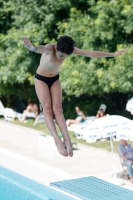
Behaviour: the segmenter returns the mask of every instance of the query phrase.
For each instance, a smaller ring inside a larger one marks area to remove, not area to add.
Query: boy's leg
[[[53,109],[54,115],[58,125],[60,129],[64,139],[64,142],[67,147],[68,156],[72,157],[73,156],[73,152],[70,138],[68,133],[66,124],[63,113],[62,106],[62,92],[61,87],[60,80],[58,80],[54,82],[50,89],[51,96]]]
[[[43,108],[44,116],[46,124],[50,132],[53,136],[58,150],[60,154],[65,155],[63,156],[68,156],[66,149],[65,149],[61,140],[57,133],[54,122],[53,121],[53,112],[51,104],[51,100],[50,93],[48,86],[43,82],[39,80],[35,79],[35,86],[37,95],[40,101]]]

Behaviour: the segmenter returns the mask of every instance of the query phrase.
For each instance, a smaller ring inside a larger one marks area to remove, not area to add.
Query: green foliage
[[[26,50],[23,44],[23,40],[24,36],[28,36],[35,45],[41,44],[45,44],[51,42],[55,42],[55,38],[57,37],[57,27],[55,21],[63,18],[59,15],[59,13],[67,10],[63,1],[57,0],[56,2],[47,0],[44,5],[44,1],[34,0],[36,1],[26,0],[19,0],[21,1],[15,0],[9,1],[3,0],[5,1],[0,2],[1,6],[0,15],[3,20],[0,25],[1,26],[0,39],[0,97],[5,97],[9,100],[13,95],[15,99],[15,95],[20,97],[23,99],[27,99],[27,93],[31,100],[31,98],[34,94],[31,89],[31,93],[28,92],[34,83],[34,74],[39,63],[40,55],[30,52]],[[66,1],[66,5],[69,5],[69,1]],[[67,16],[67,12],[64,15],[65,18]]]
[[[132,61],[132,52],[133,54],[132,43],[133,42],[132,35],[133,22],[132,18],[133,14],[132,9],[132,5],[131,1],[117,1],[99,1],[95,4],[90,7],[88,6],[84,12],[75,8],[70,8],[70,18],[62,23],[63,22],[59,22],[58,24],[60,32],[60,35],[67,34],[71,36],[75,39],[77,47],[85,49],[91,49],[96,50],[113,52],[121,49],[127,47],[129,48],[128,52],[122,56],[115,58],[104,58],[92,59],[81,57],[72,57],[67,60],[64,65],[61,72],[62,74],[62,84],[63,88],[68,95],[75,94],[73,95],[79,96],[85,93],[91,95],[95,94],[102,95],[103,93],[116,92],[120,92],[124,93],[132,91],[132,83],[133,85],[132,72],[133,68]]]
[[[23,36],[28,36],[35,45],[41,44],[44,45],[47,43],[55,43],[58,37],[65,34],[72,36],[79,48],[112,52],[128,47],[129,49],[124,55],[116,58],[104,58],[92,59],[79,56],[70,56],[65,62],[60,72],[63,91],[68,95],[73,95],[77,97],[85,94],[89,95],[103,95],[109,93],[128,93],[132,94],[133,76],[133,59],[132,55],[133,51],[132,45],[133,41],[133,5],[131,0],[117,0],[113,1],[107,0],[86,0],[65,0],[67,1],[59,0],[33,0],[35,1],[29,0],[0,0],[0,73],[0,98],[3,97],[8,100],[12,99],[13,101],[17,96],[25,100],[30,99],[37,101],[37,98],[33,90],[31,90],[34,84],[34,74],[39,63],[40,55],[28,51],[24,48],[23,41]]]

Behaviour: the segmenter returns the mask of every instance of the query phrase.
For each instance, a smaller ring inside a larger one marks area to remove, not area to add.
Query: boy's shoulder
[[[44,47],[45,53],[48,52],[53,51],[55,48],[55,44],[46,44]]]
[[[57,45],[55,44],[47,44],[43,47],[49,48],[53,48]]]

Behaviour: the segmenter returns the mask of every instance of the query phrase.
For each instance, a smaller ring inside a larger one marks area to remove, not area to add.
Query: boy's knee
[[[53,113],[52,109],[50,105],[45,105],[43,108],[44,112],[47,114],[52,115]]]
[[[63,113],[62,105],[60,104],[56,104],[58,105],[53,106],[53,110],[54,114],[58,114]]]

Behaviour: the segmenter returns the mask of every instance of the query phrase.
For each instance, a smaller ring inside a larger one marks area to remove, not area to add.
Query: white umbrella
[[[117,134],[117,137],[121,139],[133,141],[133,121],[132,120],[126,123],[127,124],[121,125],[121,126]]]
[[[112,115],[103,117],[97,119],[88,126],[82,130],[83,132],[83,139],[87,140],[85,141],[90,141],[95,139],[106,138],[110,138],[110,142],[112,155],[113,166],[114,174],[114,179],[116,179],[115,165],[114,161],[113,146],[112,137],[117,135],[117,134],[121,128],[119,128],[125,125],[131,121],[131,120],[122,116],[116,115]]]
[[[111,116],[107,116],[99,118],[94,121],[83,129],[82,128],[83,139],[87,141],[91,141],[93,139],[108,138],[117,135],[117,133],[120,127],[120,125],[124,124],[130,121],[132,121],[131,120],[122,116],[116,115],[109,115]]]
[[[126,110],[132,113],[130,114],[133,114],[133,98],[132,98],[130,99],[129,99],[126,105]]]

